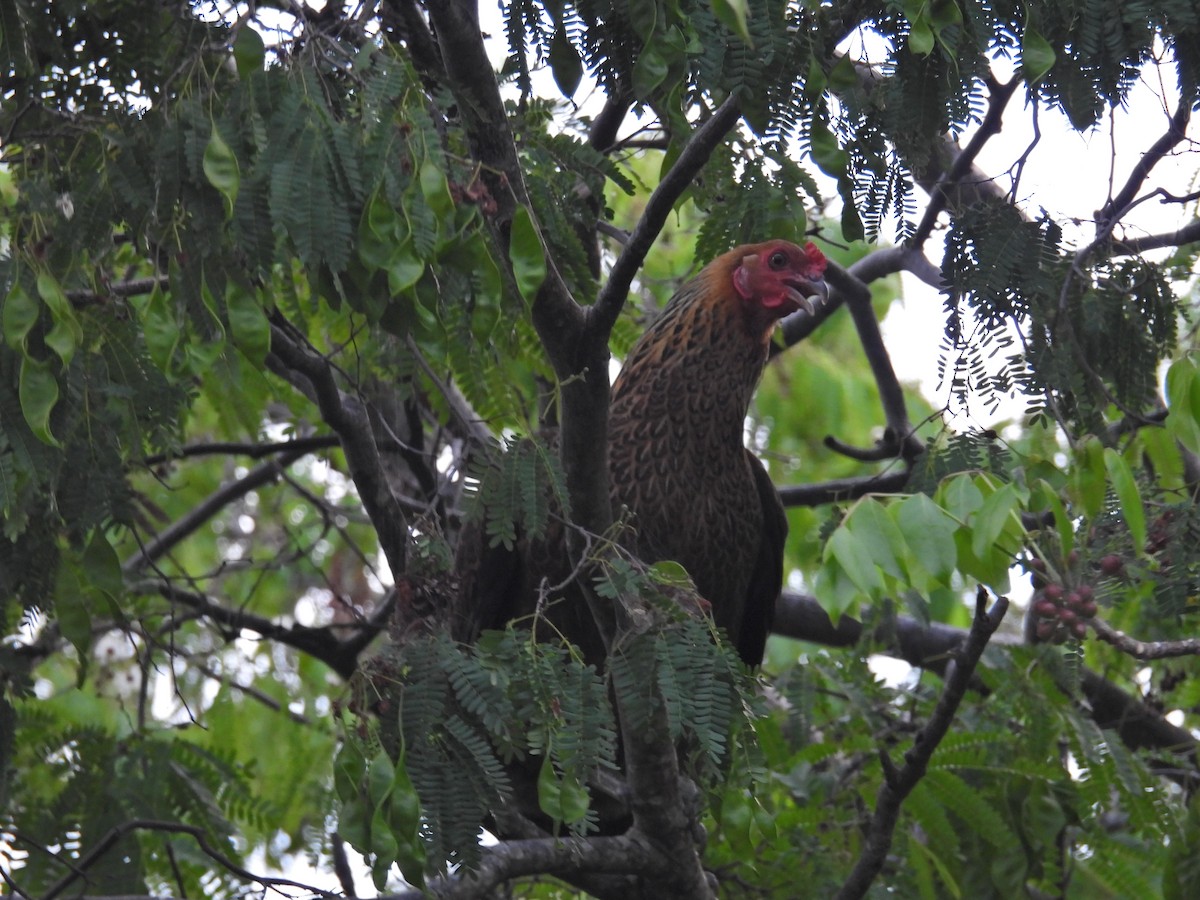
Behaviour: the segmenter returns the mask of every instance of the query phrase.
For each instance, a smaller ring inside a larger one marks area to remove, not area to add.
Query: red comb
[[[827,260],[825,256],[811,241],[804,245],[803,251],[806,259],[817,275],[821,274],[825,271],[827,264]]]

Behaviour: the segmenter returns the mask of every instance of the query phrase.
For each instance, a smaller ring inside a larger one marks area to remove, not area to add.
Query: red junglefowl
[[[748,405],[767,361],[772,331],[779,319],[799,309],[812,309],[809,297],[825,297],[825,257],[811,243],[802,248],[780,239],[736,248],[715,259],[682,287],[630,352],[613,387],[609,429],[609,476],[615,516],[628,509],[632,526],[621,542],[646,563],[671,559],[682,564],[741,656],[750,665],[760,664],[782,580],[782,556],[787,527],[782,505],[761,462],[742,444]],[[464,572],[458,637],[469,641],[480,628],[501,627],[509,619],[534,612],[538,583],[560,584],[570,573],[561,529],[541,540],[527,543],[497,569],[494,555],[483,571]],[[569,596],[545,612],[553,627],[580,645],[589,661],[598,662],[603,650],[583,599]]]

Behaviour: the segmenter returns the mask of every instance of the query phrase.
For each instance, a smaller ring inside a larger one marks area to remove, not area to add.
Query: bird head
[[[752,305],[774,319],[782,318],[800,309],[813,313],[812,297],[826,298],[828,293],[823,277],[827,262],[821,251],[810,242],[802,248],[785,240],[774,240],[740,248],[741,259],[733,273],[733,286],[746,305]]]

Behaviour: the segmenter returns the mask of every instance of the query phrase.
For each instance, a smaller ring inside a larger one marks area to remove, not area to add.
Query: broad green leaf
[[[397,239],[397,220],[400,218],[381,190],[373,193],[366,204],[359,222],[356,250],[361,261],[372,269],[386,269],[396,254],[402,242]]]
[[[148,301],[141,308],[143,333],[149,355],[162,372],[173,375],[175,352],[181,337],[180,327],[167,296],[161,289],[155,286]]]
[[[1054,525],[1064,555],[1069,554],[1073,548],[1075,536],[1071,521],[1057,492],[1050,484],[1043,479],[1039,479],[1035,484],[1033,490],[1034,502],[1037,509],[1048,508],[1054,516]]]
[[[404,293],[417,284],[425,272],[426,264],[415,256],[410,242],[399,249],[387,264],[388,288],[395,295]]]
[[[92,638],[91,617],[87,606],[85,585],[81,581],[74,566],[65,562],[59,568],[56,575],[54,605],[55,613],[61,633],[76,649],[81,665],[87,660]]]
[[[849,160],[847,153],[839,146],[836,136],[824,123],[814,120],[810,126],[810,144],[813,160],[822,171],[833,177],[839,177],[845,175]]]
[[[960,523],[966,524],[972,515],[982,506],[984,499],[983,495],[972,476],[964,473],[952,476],[941,483],[937,492],[937,499],[946,511]]]
[[[723,24],[737,35],[749,46],[754,46],[748,28],[749,5],[747,0],[711,0],[711,6],[714,13]]]
[[[957,552],[954,540],[954,534],[958,527],[957,523],[926,494],[915,494],[888,508],[903,535],[911,556],[934,581],[944,582],[953,571],[957,560]]]
[[[1034,84],[1044,77],[1054,65],[1056,58],[1055,51],[1044,37],[1031,25],[1027,25],[1022,39],[1021,56],[1021,64],[1024,76],[1030,84]]]
[[[1144,507],[1136,481],[1127,461],[1112,448],[1105,448],[1103,452],[1105,465],[1124,518],[1130,531],[1134,548],[1141,552],[1146,540],[1146,524]]]
[[[0,318],[6,344],[15,351],[25,353],[28,335],[37,322],[41,306],[37,299],[23,290],[19,284],[15,284],[4,301],[3,314]]]
[[[1089,435],[1074,452],[1074,464],[1071,471],[1071,486],[1075,501],[1087,517],[1096,517],[1103,509],[1107,488],[1106,465],[1104,457],[1104,447],[1095,436]]]
[[[419,181],[423,197],[431,209],[440,217],[448,216],[453,213],[454,205],[446,176],[431,157],[426,157],[419,170]]]
[[[50,431],[50,416],[59,399],[59,388],[57,380],[49,363],[38,361],[26,355],[22,359],[19,377],[19,399],[23,414],[30,428],[38,439],[53,446],[61,446],[59,442]]]
[[[209,182],[222,194],[226,201],[227,214],[232,216],[240,185],[240,173],[238,161],[234,153],[222,137],[215,123],[213,123],[211,134],[204,151],[202,165],[204,173]]]
[[[518,205],[512,221],[509,250],[509,254],[518,288],[521,295],[527,302],[532,303],[546,276],[547,271],[544,251],[538,234],[528,209],[522,205]]]
[[[372,814],[370,827],[369,848],[376,860],[372,868],[373,879],[377,889],[382,890],[387,881],[388,870],[396,859],[399,847],[397,838],[392,832],[383,810],[377,806]]]
[[[230,280],[226,293],[226,306],[233,343],[256,365],[261,366],[270,348],[270,324],[258,296]]]
[[[582,62],[577,51],[566,32],[565,27],[560,24],[551,40],[548,56],[548,60],[556,84],[565,97],[569,98],[574,95],[581,81],[583,73]]]
[[[971,522],[972,530],[972,548],[974,555],[982,559],[994,549],[1002,534],[1008,530],[1013,521],[1020,522],[1016,517],[1018,499],[1012,485],[1005,484],[987,497]],[[1016,552],[1018,548],[1013,545],[999,548],[1010,555]]]
[[[1166,422],[1168,431],[1193,453],[1200,453],[1200,418],[1197,414],[1197,405],[1196,400],[1200,398],[1200,387],[1195,366],[1190,357],[1184,357],[1171,364],[1166,375],[1166,390],[1169,413]]]
[[[902,578],[903,574],[897,559],[903,557],[906,548],[903,535],[880,503],[867,497],[856,505],[842,526],[851,531],[858,542],[866,548],[875,566],[884,573],[898,579]]]
[[[45,337],[45,342],[60,358],[64,366],[69,365],[77,347],[83,342],[83,330],[64,291],[56,278],[48,272],[43,271],[38,274],[37,281],[38,292],[50,310],[54,324]]]
[[[123,590],[124,581],[118,556],[102,530],[97,528],[88,543],[81,558],[81,569],[90,587],[108,594],[113,599],[119,597]]]
[[[252,27],[248,21],[244,21],[238,32],[233,44],[233,55],[239,76],[243,78],[262,69],[265,61],[265,46],[261,35]]]
[[[647,45],[640,54],[634,67],[632,81],[635,94],[638,98],[644,100],[649,99],[655,90],[666,78],[669,72],[669,64],[662,54],[657,51],[653,45]]]
[[[826,548],[827,557],[835,559],[857,588],[872,597],[884,587],[868,546],[857,538],[843,525],[836,530],[830,538]]]
[[[925,19],[920,19],[910,24],[911,28],[908,39],[908,48],[914,53],[921,56],[926,56],[934,50],[935,38],[933,31]]]

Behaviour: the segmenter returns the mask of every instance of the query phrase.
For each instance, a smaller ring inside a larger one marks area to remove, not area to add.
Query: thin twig
[[[917,735],[913,745],[905,754],[903,767],[896,769],[885,749],[880,751],[886,777],[880,787],[865,846],[850,875],[837,894],[838,900],[863,897],[882,868],[891,845],[902,802],[924,776],[933,753],[945,736],[968,689],[976,666],[992,635],[1000,624],[1008,607],[1008,598],[998,597],[991,611],[987,610],[987,593],[981,586],[977,594],[975,616],[967,638],[955,653],[952,663],[948,666],[945,686],[930,719]]]

